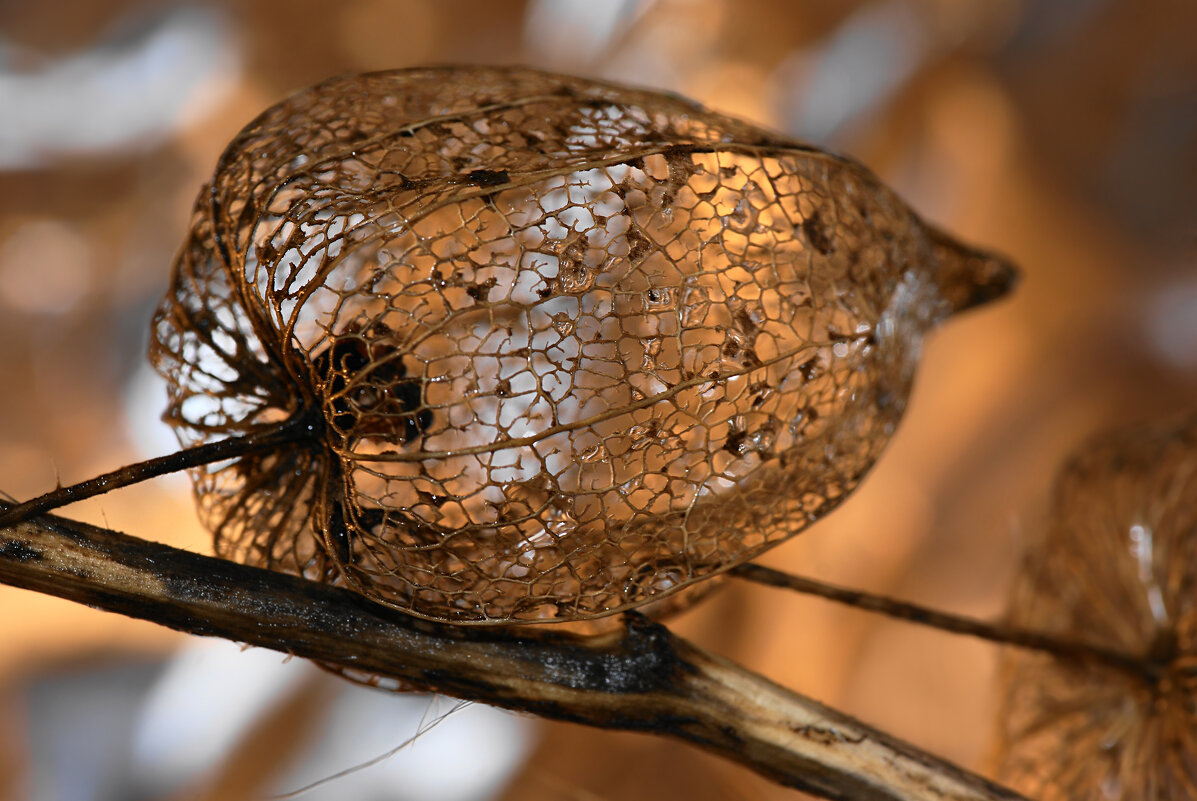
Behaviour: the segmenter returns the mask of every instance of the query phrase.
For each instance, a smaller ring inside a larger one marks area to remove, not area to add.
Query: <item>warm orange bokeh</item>
[[[340,72],[445,62],[519,63],[667,89],[848,154],[872,167],[922,215],[967,240],[1006,251],[1026,273],[1014,298],[952,321],[929,340],[907,416],[875,470],[842,509],[761,561],[790,570],[983,617],[999,614],[1023,541],[1041,526],[1051,477],[1067,452],[1095,429],[1172,412],[1191,403],[1197,381],[1197,259],[1192,216],[1197,204],[1197,62],[1189,41],[1197,16],[1186,0],[1056,3],[1052,0],[835,2],[664,0],[608,4],[625,12],[604,15],[596,2],[345,2],[208,2],[186,21],[202,56],[144,63],[124,93],[78,77],[114,69],[116,47],[135,47],[140,29],[173,24],[151,2],[63,2],[10,4],[0,11],[0,44],[21,46],[0,86],[0,246],[0,489],[21,499],[171,447],[153,425],[143,357],[150,311],[166,287],[170,262],[185,232],[190,204],[225,144],[254,114],[290,92]],[[732,584],[675,622],[679,632],[774,679],[970,767],[986,770],[995,704],[997,649],[766,589]],[[545,723],[540,747],[504,798],[793,798],[730,764],[669,741]],[[0,586],[0,798],[24,799],[30,757],[19,698],[29,679],[122,653],[165,655],[185,638],[163,629]],[[182,547],[207,550],[184,481],[175,477],[73,507],[72,516]],[[261,778],[242,763],[219,786],[244,792]],[[132,93],[167,109],[134,128]],[[275,731],[290,731],[305,714],[297,701],[291,716],[278,712]],[[127,132],[124,140],[84,136],[110,125]],[[164,91],[137,75],[175,75]],[[95,58],[73,72],[59,67],[90,52]],[[125,102],[114,122],[100,112]]]

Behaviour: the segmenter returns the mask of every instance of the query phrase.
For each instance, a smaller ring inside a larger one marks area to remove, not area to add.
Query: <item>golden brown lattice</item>
[[[464,623],[590,619],[660,598],[760,553],[830,511],[854,488],[877,457],[903,410],[923,332],[950,312],[1003,293],[1012,275],[1006,264],[961,248],[927,226],[861,166],[666,95],[523,69],[441,67],[336,78],[270,108],[234,139],[196,203],[192,228],[154,324],[153,362],[172,385],[168,418],[187,445],[309,416],[311,437],[300,444],[193,472],[200,505],[219,554],[348,586],[418,616]]]
[[[1071,639],[1077,639],[1145,658],[1142,676],[1093,663],[1067,663],[1029,652],[1010,654],[1006,664],[1001,772],[1012,786],[1041,801],[1129,799],[1177,800],[1197,797],[1197,565],[1197,417],[1177,423],[1140,427],[1094,441],[1071,462],[1058,481],[1051,525],[1044,540],[1031,552],[1011,604],[1011,622]]]

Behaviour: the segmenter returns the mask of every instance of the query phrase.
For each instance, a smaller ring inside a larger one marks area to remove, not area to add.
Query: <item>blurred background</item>
[[[434,63],[518,63],[666,89],[860,159],[896,188],[920,213],[972,242],[1004,250],[1026,274],[1015,298],[950,322],[930,340],[907,418],[872,475],[841,510],[762,560],[774,566],[974,615],[997,616],[1022,546],[1042,525],[1052,475],[1069,450],[1097,430],[1190,407],[1197,383],[1197,5],[1189,0],[412,0],[0,1],[0,490],[21,499],[175,447],[159,418],[163,391],[144,363],[148,321],[185,230],[190,204],[226,142],[261,109],[332,74]],[[23,591],[0,586],[0,800],[257,799],[295,789],[382,754],[455,710],[408,749],[302,797],[374,799],[763,799],[796,797],[730,764],[663,739],[588,730],[420,696],[388,696],[347,685],[297,660],[197,639]],[[988,771],[996,698],[997,648],[734,582],[671,624],[681,633],[776,680],[976,770]],[[208,551],[184,479],[176,475],[70,508],[72,516],[185,548]]]

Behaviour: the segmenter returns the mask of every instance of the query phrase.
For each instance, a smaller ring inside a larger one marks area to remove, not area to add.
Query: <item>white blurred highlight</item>
[[[651,0],[609,0],[603,3],[592,0],[533,0],[529,5],[525,19],[525,38],[529,47],[549,62],[574,64],[599,61],[614,40],[621,36],[651,4]]]
[[[303,660],[288,660],[277,652],[255,649],[247,650],[224,640],[195,638],[177,653],[158,682],[149,690],[134,731],[130,757],[131,771],[141,785],[164,791],[177,788],[214,773],[257,718],[283,700],[302,681],[318,668]]]
[[[241,70],[234,31],[218,9],[185,6],[159,17],[154,25],[136,38],[102,43],[93,49],[47,63],[38,71],[0,71],[0,170],[39,168],[58,157],[109,154],[154,144],[209,110],[231,89]],[[5,52],[13,49],[0,35],[0,66],[6,61]]]
[[[307,790],[299,797],[305,801],[338,801],[349,797],[361,801],[483,801],[497,796],[533,746],[534,724],[532,720],[476,703],[460,707],[456,700],[409,694],[390,694],[347,683],[323,727],[321,740],[299,756],[296,765],[283,773],[274,790],[284,794],[385,754],[383,760]],[[423,730],[414,741],[392,754],[388,753]],[[443,715],[449,716],[432,727],[433,722]]]
[[[1155,355],[1171,367],[1187,371],[1197,371],[1197,277],[1190,275],[1163,286],[1155,291],[1148,299],[1148,308],[1145,316],[1147,338]]]
[[[847,19],[818,49],[796,51],[777,70],[773,81],[788,95],[780,98],[784,116],[783,123],[789,132],[813,141],[827,141],[844,127],[877,110],[913,75],[924,61],[930,44],[923,26],[908,3],[890,2],[867,5]]]

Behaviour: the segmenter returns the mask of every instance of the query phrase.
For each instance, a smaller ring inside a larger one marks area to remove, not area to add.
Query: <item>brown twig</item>
[[[285,422],[244,435],[181,449],[173,453],[125,466],[85,481],[56,489],[16,505],[8,505],[0,509],[0,528],[11,525],[61,507],[160,476],[257,452],[267,451],[311,437],[312,421],[309,415],[298,414]]]
[[[193,633],[221,637],[313,659],[351,671],[376,673],[436,692],[599,727],[645,731],[680,738],[741,763],[779,783],[828,798],[873,801],[936,799],[940,801],[1013,801],[1017,795],[675,637],[664,627],[630,615],[627,627],[603,637],[583,638],[547,630],[523,631],[430,624],[373,603],[349,591],[183,551],[47,515],[0,530],[0,582],[42,592]]]
[[[1152,665],[1147,661],[1110,648],[1075,641],[1063,640],[1056,636],[946,612],[879,595],[843,587],[754,564],[743,564],[731,569],[730,574],[753,582],[815,596],[852,607],[949,632],[980,638],[991,642],[1046,652],[1066,660],[1094,661],[1137,675],[1151,674]]]

